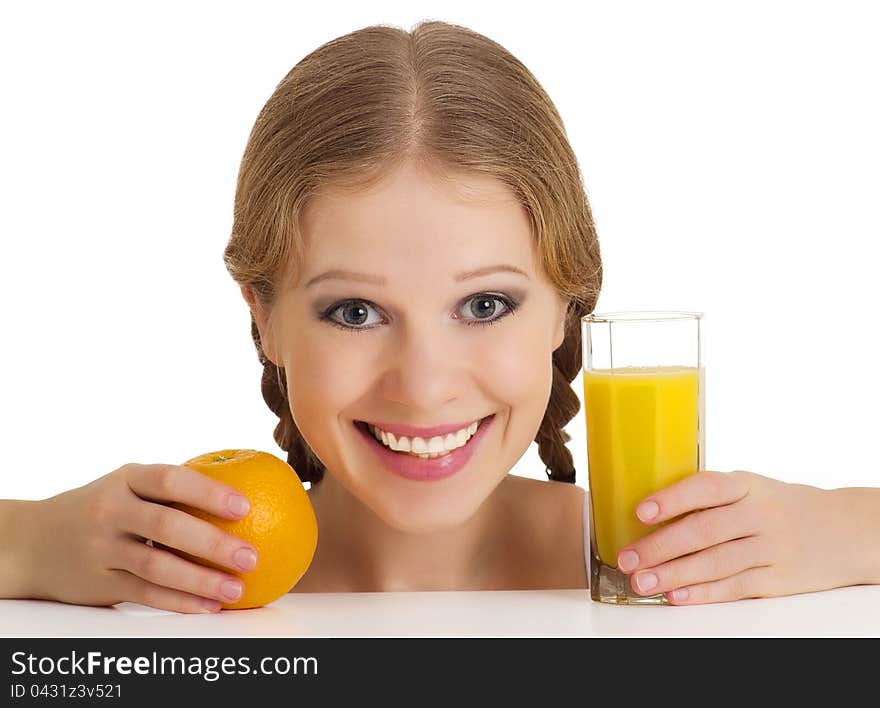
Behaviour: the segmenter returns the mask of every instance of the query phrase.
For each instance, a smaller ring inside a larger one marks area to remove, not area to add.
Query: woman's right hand
[[[222,604],[238,598],[223,592],[231,587],[243,591],[242,581],[237,576],[191,562],[167,550],[147,544],[148,540],[195,555],[242,573],[254,568],[236,563],[258,552],[253,546],[205,521],[166,504],[176,501],[233,521],[245,517],[250,503],[239,491],[185,466],[130,463],[86,485],[38,502],[34,507],[35,518],[28,519],[39,542],[33,545],[37,555],[30,562],[30,597],[84,605],[106,606],[129,601],[165,610],[187,613],[216,612]]]

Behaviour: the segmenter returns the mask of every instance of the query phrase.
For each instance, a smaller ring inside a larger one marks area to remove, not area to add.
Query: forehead
[[[497,256],[500,248],[508,259],[520,259],[520,266],[531,265],[534,258],[534,243],[528,213],[512,191],[499,180],[485,175],[470,175],[429,172],[410,163],[405,163],[368,188],[356,191],[326,187],[314,196],[303,213],[301,223],[305,244],[305,271],[338,266],[340,258],[366,262],[378,268],[391,252],[410,258],[429,256],[466,265],[472,262],[480,266],[482,258]]]

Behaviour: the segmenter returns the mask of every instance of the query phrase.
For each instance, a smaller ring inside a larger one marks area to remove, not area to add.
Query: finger
[[[704,470],[651,494],[640,502],[636,510],[639,520],[645,523],[658,523],[697,509],[704,509],[732,503],[740,500],[748,493],[749,487],[746,473],[738,471],[728,473]]]
[[[748,518],[737,506],[728,505],[693,512],[658,529],[622,549],[618,557],[618,567],[628,574],[640,569],[655,567],[670,560],[731,540],[753,535],[757,530],[747,526]]]
[[[129,488],[139,497],[148,501],[165,502],[180,502],[223,518],[236,519],[246,516],[250,509],[250,502],[247,497],[231,486],[218,481],[186,466],[164,465],[142,465],[134,464],[128,468],[126,478]]]
[[[681,587],[718,580],[731,576],[753,567],[769,565],[769,560],[766,556],[764,545],[758,536],[750,536],[715,545],[693,554],[678,558],[655,567],[650,567],[633,574],[630,581],[634,590],[641,594],[653,594],[670,591]]]
[[[157,585],[183,591],[187,593],[224,602],[233,602],[239,599],[244,589],[242,581],[237,577],[186,560],[168,551],[149,546],[145,544],[132,540],[125,543],[118,557],[111,565],[116,569],[125,570],[145,580]]]
[[[258,562],[258,551],[253,545],[221,529],[209,522],[172,507],[142,501],[133,507],[121,522],[123,531],[190,554],[221,565],[237,572],[251,572]]]
[[[121,601],[129,601],[162,610],[183,613],[217,613],[221,608],[221,603],[215,600],[183,592],[151,583],[124,570],[111,570],[116,585],[120,588],[120,594],[126,599]]]
[[[757,567],[748,569],[729,577],[710,582],[687,586],[667,593],[667,598],[673,605],[689,605],[726,602],[749,598],[768,597],[780,594],[774,591],[769,567]]]

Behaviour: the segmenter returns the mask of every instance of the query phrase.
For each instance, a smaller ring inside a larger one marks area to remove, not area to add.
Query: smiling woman
[[[330,41],[303,58],[280,82],[255,120],[239,169],[231,236],[222,256],[248,306],[265,402],[278,417],[275,439],[308,489],[319,531],[313,561],[293,589],[298,592],[587,588],[588,510],[563,429],[581,407],[571,384],[582,367],[580,318],[594,308],[602,282],[600,250],[580,171],[559,114],[536,78],[502,46],[470,30],[441,22],[424,22],[409,32],[388,26],[368,27]],[[39,501],[0,500],[0,597],[33,597],[95,606],[130,601],[181,612],[212,612],[241,596],[258,551],[252,544],[184,510],[191,507],[225,520],[248,519],[250,501],[241,491],[184,465],[129,463],[85,485]],[[632,513],[652,531],[619,549],[616,563],[636,594],[664,594],[672,604],[693,604],[814,591],[846,585],[880,583],[880,488],[825,489],[779,481],[750,472],[702,470],[641,499]],[[511,474],[533,441],[549,476],[547,481]],[[212,567],[191,561],[165,547],[211,562]]]
[[[580,405],[570,384],[580,369],[580,317],[593,309],[602,282],[599,246],[577,163],[553,104],[528,70],[497,43],[461,27],[429,21],[409,32],[374,26],[334,40],[306,57],[285,77],[260,113],[241,162],[233,231],[224,259],[252,310],[252,333],[264,369],[263,396],[280,420],[274,436],[309,489],[322,532],[313,566],[297,589],[355,589],[487,587],[533,587],[585,585],[582,488],[511,477],[510,470],[535,440],[552,482],[574,482],[575,471],[564,428]],[[524,536],[515,564],[503,549],[517,535]],[[548,565],[561,552],[567,556],[564,565]]]

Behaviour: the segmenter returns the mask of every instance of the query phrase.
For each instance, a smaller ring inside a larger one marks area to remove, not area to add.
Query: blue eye
[[[324,317],[332,324],[348,330],[358,330],[371,329],[377,322],[367,322],[369,315],[369,311],[374,309],[370,304],[363,300],[350,300],[343,303],[334,305],[325,313]],[[340,322],[332,316],[339,310],[342,314],[343,322]],[[361,326],[368,323],[369,327]]]
[[[480,293],[467,298],[457,310],[458,319],[464,319],[467,326],[482,326],[494,324],[508,315],[513,314],[519,305],[510,297],[498,294]],[[365,331],[373,328],[381,323],[381,319],[370,321],[370,311],[378,314],[373,304],[361,299],[351,299],[333,305],[322,314],[320,318],[339,328],[349,331]],[[473,316],[461,315],[462,310],[468,312]],[[495,314],[500,310],[502,314]]]
[[[511,299],[504,296],[483,293],[473,296],[466,300],[463,308],[475,316],[473,320],[466,317],[468,326],[478,326],[494,324],[516,310],[517,306]],[[501,314],[493,317],[500,308],[495,304],[500,302],[503,309]]]

